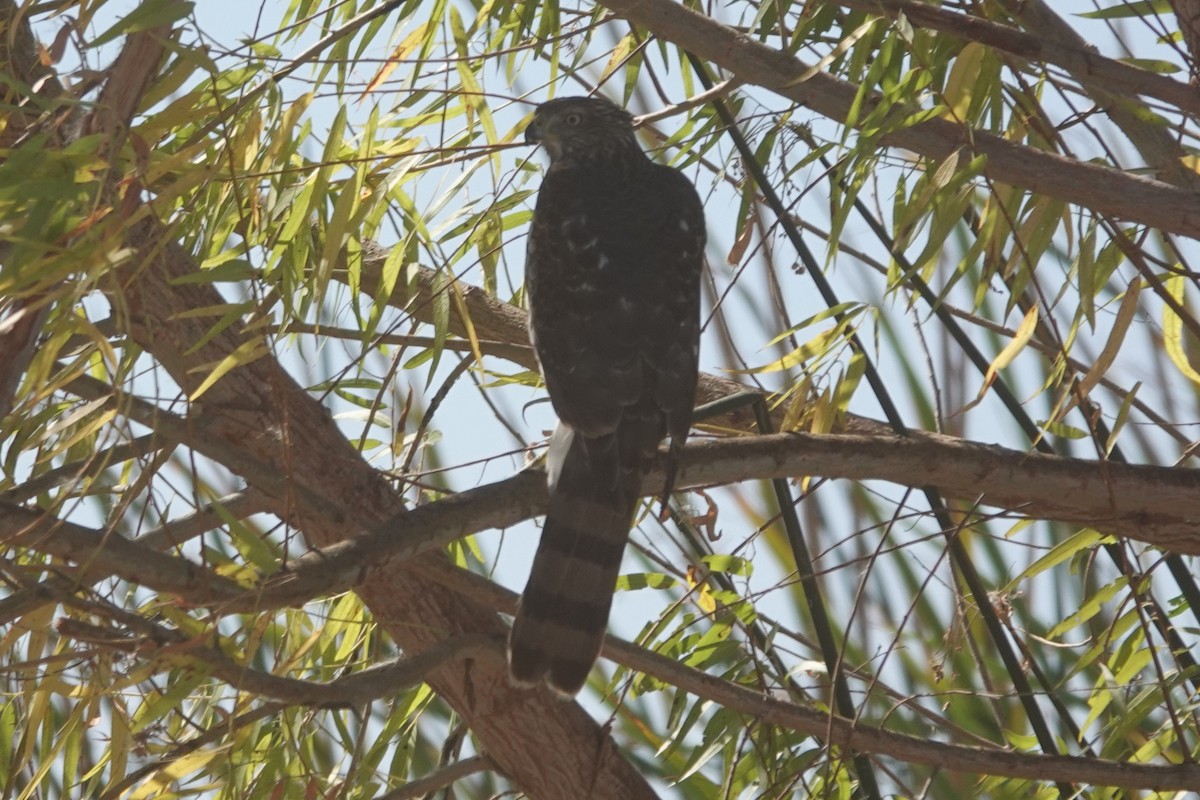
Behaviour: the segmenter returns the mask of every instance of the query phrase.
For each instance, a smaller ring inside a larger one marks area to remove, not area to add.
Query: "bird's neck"
[[[599,170],[618,173],[631,173],[643,168],[649,161],[649,157],[632,141],[629,146],[573,153],[569,152],[563,154],[550,164],[550,171],[577,170]]]

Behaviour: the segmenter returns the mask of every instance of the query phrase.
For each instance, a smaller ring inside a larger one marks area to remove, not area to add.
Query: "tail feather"
[[[540,545],[510,633],[509,642],[509,667],[514,683],[533,686],[544,680],[559,693],[571,697],[582,688],[603,644],[613,593],[638,496],[638,470],[628,471],[614,487],[610,481],[596,481],[582,438],[575,436],[564,454],[560,451]]]

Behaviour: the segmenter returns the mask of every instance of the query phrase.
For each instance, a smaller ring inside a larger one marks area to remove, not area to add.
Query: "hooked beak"
[[[525,143],[529,144],[535,144],[542,141],[542,136],[536,115],[524,132]]]

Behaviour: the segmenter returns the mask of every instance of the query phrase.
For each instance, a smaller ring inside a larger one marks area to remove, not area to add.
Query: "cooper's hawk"
[[[525,140],[543,144],[551,159],[537,199],[528,242],[525,278],[531,333],[552,404],[561,422],[552,440],[548,460],[550,499],[541,541],[509,638],[509,665],[514,682],[531,686],[545,680],[556,692],[573,696],[582,686],[601,648],[625,543],[639,496],[643,462],[669,434],[672,465],[690,430],[698,369],[699,299],[706,233],[702,204],[692,184],[677,170],[652,162],[638,146],[628,112],[602,98],[568,97],[550,101],[537,107]]]

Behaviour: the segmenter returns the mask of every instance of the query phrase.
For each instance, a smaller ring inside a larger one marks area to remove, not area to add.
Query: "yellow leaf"
[[[1176,366],[1187,378],[1195,383],[1200,384],[1200,375],[1191,365],[1184,349],[1182,320],[1170,305],[1164,305],[1163,316],[1163,332],[1165,348],[1169,357]],[[1165,281],[1164,285],[1168,292],[1181,306],[1184,302],[1185,286],[1185,277],[1181,275],[1174,275]]]
[[[744,369],[730,369],[729,372],[747,374],[760,374],[793,369],[825,351],[830,341],[837,333],[841,326],[836,326],[816,335],[808,341],[789,353],[778,359],[762,366]]]
[[[689,566],[687,572],[687,580],[689,587],[694,588],[699,587],[699,591],[697,594],[697,603],[705,613],[710,614],[716,612],[716,602],[706,581],[703,581],[699,576],[699,570],[694,566]]]
[[[728,266],[735,266],[739,265],[743,256],[751,241],[754,228],[753,218],[748,216],[741,232],[738,236],[730,250],[727,259]]]
[[[250,363],[267,354],[270,350],[263,341],[256,339],[244,343],[223,359],[194,391],[189,395],[189,400],[194,402],[222,377],[232,369]]]
[[[377,74],[368,84],[359,99],[360,102],[386,80],[405,58],[425,40],[428,27],[430,23],[427,21],[419,26],[400,43]]]
[[[786,87],[796,86],[811,79],[825,70],[828,66],[844,56],[861,39],[878,24],[882,17],[872,17],[840,41],[829,53],[788,83]]]
[[[812,402],[812,415],[810,431],[817,434],[833,432],[838,416],[838,409],[833,398],[833,388],[829,387],[822,391],[821,395]]]
[[[984,383],[979,392],[980,399],[991,386],[1000,371],[1009,365],[1025,347],[1031,339],[1036,328],[1039,317],[1037,306],[1033,306],[1029,310],[1011,342],[1001,351],[988,367]]]
[[[634,51],[635,42],[632,35],[625,35],[618,43],[612,51],[609,61],[602,72],[599,82],[601,83],[618,68],[623,64],[630,54]]]
[[[457,312],[465,330],[466,337],[469,342],[478,367],[482,370],[483,366],[483,357],[475,327],[458,283],[454,281],[451,285],[451,298]]]
[[[162,792],[170,790],[177,781],[202,768],[217,757],[222,756],[232,745],[227,744],[195,751],[172,761],[154,774],[148,781],[126,796],[130,800],[144,800]]]
[[[962,48],[947,79],[943,94],[943,98],[947,108],[942,114],[944,118],[959,122],[966,121],[975,88],[980,76],[983,58],[987,51],[984,46],[976,42],[970,42]]]
[[[1141,280],[1136,277],[1125,293],[1117,313],[1113,328],[1103,349],[1079,384],[1079,394],[1085,397],[1098,383],[1112,364],[1124,341],[1125,335],[1137,309],[1137,302],[1141,286]]]
[[[812,384],[811,377],[805,374],[797,385],[789,391],[788,405],[785,411],[784,418],[779,427],[781,432],[797,430],[808,409],[808,405],[812,391]]]

